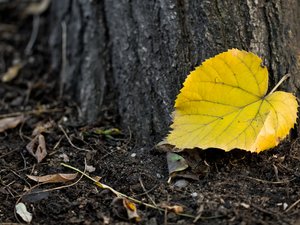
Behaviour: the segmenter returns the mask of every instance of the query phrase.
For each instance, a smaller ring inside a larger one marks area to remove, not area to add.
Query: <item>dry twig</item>
[[[80,150],[81,151],[85,151],[90,152],[91,150],[83,148],[78,147],[75,145],[73,143],[62,126],[63,125],[58,124],[60,125],[58,125],[61,130],[67,139],[70,145],[76,149]]]

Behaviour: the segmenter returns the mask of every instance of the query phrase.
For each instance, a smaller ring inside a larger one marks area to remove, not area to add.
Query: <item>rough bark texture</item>
[[[230,48],[237,48],[255,52],[265,59],[265,65],[269,68],[272,87],[285,73],[290,73],[292,78],[283,88],[295,92],[299,97],[300,77],[299,71],[300,57],[299,43],[300,39],[300,4],[298,0],[288,0],[284,1],[276,0],[265,1],[249,0],[244,1],[228,0],[201,1],[175,0],[146,1],[134,0],[107,0],[101,1],[79,0],[54,0],[52,4],[53,26],[53,34],[50,39],[53,47],[53,67],[60,70],[64,93],[70,94],[76,98],[82,109],[82,119],[88,122],[96,120],[100,115],[102,103],[109,92],[115,92],[115,98],[121,121],[125,127],[129,127],[138,141],[144,144],[152,144],[158,141],[168,132],[174,100],[180,89],[185,78],[191,70],[205,59]]]

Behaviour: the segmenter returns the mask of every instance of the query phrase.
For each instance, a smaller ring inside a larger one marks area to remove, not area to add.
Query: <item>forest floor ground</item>
[[[183,154],[192,167],[180,173],[169,182],[169,177],[166,154],[153,148],[138,148],[128,130],[107,134],[102,133],[112,128],[119,128],[114,115],[107,111],[102,120],[90,126],[86,126],[77,122],[78,111],[76,105],[65,98],[59,98],[58,74],[51,71],[50,56],[48,44],[48,35],[47,12],[40,17],[37,24],[39,28],[37,39],[28,45],[33,28],[33,16],[20,16],[27,4],[16,4],[9,2],[0,4],[0,131],[0,168],[0,224],[27,223],[16,213],[15,205],[23,202],[32,216],[32,224],[133,224],[137,220],[146,225],[175,224],[287,224],[300,225],[300,140],[286,141],[277,148],[256,155],[237,150],[228,153],[218,150],[196,151],[191,154]],[[62,162],[84,171],[92,177],[101,177],[101,182],[128,196],[149,204],[154,207],[137,204],[137,215],[130,208],[131,204],[107,190],[101,188],[88,178],[79,174],[75,179],[59,183],[37,183],[26,175],[39,176],[60,173],[74,173],[74,171],[61,165]],[[27,145],[33,140],[38,141],[40,134],[44,136],[47,154],[43,159],[43,141],[40,137],[39,151],[35,152],[37,145]],[[2,126],[13,126],[12,121],[4,120],[8,118],[20,124],[14,128],[8,129]],[[180,216],[173,211],[180,210],[182,206],[183,211]],[[36,157],[42,157],[41,163],[37,163]],[[27,149],[34,150],[31,155]]]

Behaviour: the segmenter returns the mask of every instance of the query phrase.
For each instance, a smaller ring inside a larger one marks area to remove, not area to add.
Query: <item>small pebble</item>
[[[29,56],[28,62],[32,64],[35,62],[35,58],[31,56],[30,58]]]
[[[136,153],[132,153],[131,156],[132,158],[136,157]]]
[[[188,181],[183,179],[179,179],[181,180],[177,180],[174,184],[175,187],[182,188],[186,187],[188,185]]]
[[[91,165],[86,165],[85,169],[86,169],[87,172],[91,172],[90,173],[95,171],[97,169]]]
[[[194,192],[190,195],[194,198],[198,196],[198,193]]]
[[[245,203],[240,203],[241,206],[247,209],[250,208],[250,205]]]
[[[61,153],[63,154],[58,155],[58,157],[63,159],[64,162],[69,162],[70,161],[68,155],[64,153]]]

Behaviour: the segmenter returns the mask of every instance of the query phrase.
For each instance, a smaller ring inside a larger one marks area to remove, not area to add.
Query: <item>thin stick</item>
[[[275,173],[275,177],[277,182],[280,182],[278,174],[278,169],[276,165],[274,163],[273,165],[274,171]]]
[[[6,153],[2,155],[0,155],[0,159],[1,159],[7,156],[8,155],[9,155],[17,151],[19,151],[19,149],[14,149],[10,151],[9,151]],[[2,150],[2,149],[1,148],[1,150]]]
[[[195,223],[201,218],[204,208],[203,204],[201,204],[197,213],[198,213],[198,214],[194,220],[193,219],[193,223]]]
[[[79,173],[91,180],[99,187],[103,189],[107,189],[114,193],[117,197],[121,197],[126,198],[134,202],[145,206],[151,208],[159,210],[164,212],[165,210],[165,209],[149,204],[136,199],[126,195],[122,193],[117,191],[111,187],[100,182],[96,180],[80,170],[67,164],[63,163],[61,163],[61,165],[70,169],[74,170]],[[176,215],[178,215],[195,219],[195,216],[187,214],[183,214],[179,213]]]
[[[260,211],[273,216],[277,218],[281,215],[279,212],[275,212],[268,210],[262,208],[254,204],[250,204],[252,207]]]
[[[111,187],[100,182],[91,177],[85,173],[78,169],[64,163],[61,163],[61,165],[76,171],[79,173],[80,173],[86,177],[91,180],[98,186],[103,189],[107,189],[114,193],[117,197],[124,197],[129,199],[133,201],[134,202],[141,204],[145,204],[144,205],[149,207],[157,209],[155,208],[158,208],[154,206],[146,203],[144,203],[138,200],[124,194],[115,190]],[[161,210],[163,210],[162,208]]]
[[[24,115],[30,115],[46,113],[59,112],[63,111],[63,109],[55,108],[51,109],[47,109],[33,110],[21,112],[16,112],[4,114],[0,114],[0,118],[4,118],[17,116]]]
[[[26,56],[27,55],[29,55],[30,51],[31,53],[32,48],[36,41],[38,35],[39,29],[40,17],[39,15],[35,15],[33,19],[33,26],[31,36],[29,41],[25,49]]]
[[[290,77],[290,74],[285,74],[287,75],[284,75],[281,79],[271,91],[268,95],[270,95],[275,91],[276,91],[279,86],[287,79]]]
[[[153,187],[145,192],[139,194],[135,194],[136,198],[138,196],[148,195],[146,194],[149,193],[153,191],[153,190],[157,188],[158,185],[154,185]]]
[[[293,179],[284,181],[269,181],[256,178],[248,176],[239,176],[245,178],[252,180],[256,180],[255,181],[264,183],[273,184],[279,184],[288,183],[292,181],[293,180],[295,179]]]
[[[157,207],[157,205],[148,193],[148,192],[145,187],[142,181],[141,177],[139,177],[139,180],[142,188],[144,192],[149,199],[152,203],[153,205]]]
[[[60,76],[62,79],[60,82],[59,93],[60,99],[63,95],[63,89],[64,87],[66,74],[66,70],[68,65],[67,54],[67,26],[65,21],[64,20],[61,24],[62,32],[62,61],[61,72]]]
[[[64,129],[63,128],[61,124],[58,125],[58,126],[61,130],[67,139],[70,145],[75,148],[81,151],[85,151],[90,152],[91,150],[86,149],[77,147],[77,146],[73,144],[71,140]]]
[[[285,212],[287,212],[291,210],[293,208],[298,204],[300,203],[300,199],[297,200],[297,201],[293,203],[290,207],[287,208]]]
[[[80,178],[74,182],[68,185],[61,186],[49,189],[47,189],[39,191],[33,193],[31,194],[35,194],[49,192],[56,190],[60,190],[61,189],[70,187],[75,185],[82,179],[83,175],[82,173],[80,177]],[[29,193],[30,192],[35,188],[40,186],[44,184],[50,184],[48,183],[40,183],[32,187],[24,193],[21,195],[20,196],[17,200],[15,204],[16,205],[21,201],[22,197]],[[21,223],[19,224],[22,224],[19,220],[16,213],[16,209],[14,206],[14,215],[16,219]]]

